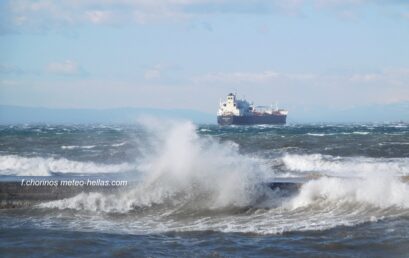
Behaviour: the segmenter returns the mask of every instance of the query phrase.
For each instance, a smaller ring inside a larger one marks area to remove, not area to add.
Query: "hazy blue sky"
[[[394,104],[409,101],[409,1],[379,0],[308,0],[270,1],[152,0],[26,1],[0,1],[0,104],[11,105],[75,108],[147,107],[168,108],[186,108],[215,113],[220,98],[232,90],[260,104],[267,104],[276,101],[290,110],[343,109],[369,105]]]

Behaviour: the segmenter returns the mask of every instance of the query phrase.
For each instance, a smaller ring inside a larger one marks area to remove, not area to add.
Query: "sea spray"
[[[167,232],[215,232],[245,232],[253,234],[275,234],[285,232],[334,229],[326,232],[356,232],[360,235],[362,227],[377,228],[387,225],[386,230],[395,220],[406,221],[409,215],[409,209],[406,201],[407,185],[399,179],[409,171],[407,151],[404,145],[380,146],[379,142],[392,142],[407,143],[407,133],[397,136],[388,134],[392,131],[382,126],[376,126],[377,133],[368,134],[366,141],[358,141],[364,136],[339,134],[335,137],[311,137],[306,135],[313,127],[300,125],[276,128],[252,127],[227,127],[205,126],[211,132],[203,132],[188,123],[171,123],[158,121],[143,123],[143,133],[138,126],[134,133],[123,135],[114,142],[128,141],[126,145],[114,149],[127,149],[128,145],[138,146],[138,174],[142,180],[139,185],[116,195],[104,193],[82,194],[70,199],[40,204],[53,209],[33,209],[33,213],[46,214],[31,220],[37,223],[43,219],[42,227],[59,227],[81,231],[88,230],[113,233],[147,234]],[[275,175],[307,178],[310,172],[317,176],[291,195],[284,196],[278,191],[263,187],[263,182],[270,182]],[[326,134],[367,130],[348,126],[336,127],[324,125]],[[231,180],[244,180],[238,184],[228,185]],[[227,191],[223,197],[221,186]],[[134,134],[139,140],[130,139]],[[327,146],[334,147],[328,153]],[[309,236],[308,231],[300,236]],[[106,141],[106,135],[100,139]],[[264,166],[267,159],[268,168]],[[238,194],[232,197],[231,192]],[[341,225],[350,226],[345,229]]]
[[[159,123],[154,120],[147,120],[142,125],[147,134],[146,143],[142,145],[145,149],[141,151],[145,156],[139,169],[142,173],[142,180],[135,188],[117,195],[108,195],[84,194],[67,200],[48,203],[42,207],[51,207],[68,208],[79,207],[84,209],[123,212],[140,207],[164,204],[172,206],[183,205],[183,209],[218,209],[228,207],[244,207],[253,205],[258,199],[266,194],[266,187],[263,183],[272,176],[272,171],[259,160],[239,153],[238,146],[227,142],[222,143],[211,137],[199,137],[193,124],[189,122],[173,122]]]
[[[311,172],[317,172],[325,175],[338,176],[347,176],[352,177],[362,172],[379,173],[383,174],[384,173],[396,176],[404,176],[409,174],[409,158],[381,158],[359,157],[340,157],[328,155],[316,154],[305,154],[301,155],[297,154],[287,154],[282,157],[282,161],[287,170],[304,173]]]
[[[128,171],[136,169],[135,165],[129,163],[111,164],[104,164],[92,162],[85,162],[69,160],[65,158],[60,158],[28,157],[24,157],[16,155],[5,155],[0,157],[0,173],[3,175],[32,176],[49,176],[52,172],[67,173],[78,173],[76,174],[88,173],[92,174],[99,173],[112,173]]]
[[[355,175],[355,178],[336,178],[324,177],[310,181],[304,184],[300,190],[300,193],[287,204],[287,207],[295,209],[312,205],[327,205],[352,204],[356,203],[364,205],[370,205],[378,208],[385,209],[391,207],[403,209],[409,208],[409,185],[403,182],[397,177],[384,171],[385,172],[375,172],[362,172]]]

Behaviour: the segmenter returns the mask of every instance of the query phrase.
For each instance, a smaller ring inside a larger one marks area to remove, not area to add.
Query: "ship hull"
[[[217,121],[219,125],[247,125],[266,124],[285,124],[286,122],[286,115],[255,115],[253,116],[217,116]]]

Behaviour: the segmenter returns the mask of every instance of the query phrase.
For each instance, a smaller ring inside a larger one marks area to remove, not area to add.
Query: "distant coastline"
[[[55,123],[62,124],[85,123],[132,123],[136,122],[138,118],[145,116],[150,116],[159,118],[189,120],[198,123],[217,123],[214,115],[194,110],[184,109],[166,109],[144,108],[123,108],[101,109],[79,109],[57,108],[33,107],[12,106],[6,105],[0,105],[0,124],[42,123]]]
[[[30,107],[7,105],[0,105],[0,124],[44,123],[58,124],[93,123],[135,123],[137,119],[144,116],[176,120],[188,120],[198,124],[216,124],[216,114],[190,109],[170,109],[134,107],[111,108],[107,109],[79,108],[58,108],[36,107]],[[291,112],[287,121],[290,123],[370,123],[403,122],[408,123],[409,111],[409,102],[400,102],[395,104],[363,106],[348,108],[342,110],[336,109],[317,107],[306,110],[301,108],[293,107],[287,107]]]

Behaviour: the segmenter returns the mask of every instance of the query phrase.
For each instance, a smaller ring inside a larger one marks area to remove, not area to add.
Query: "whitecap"
[[[125,141],[123,142],[122,142],[110,145],[113,147],[119,147],[124,145],[128,142]]]
[[[5,155],[0,157],[0,175],[34,176],[49,176],[52,172],[67,173],[110,173],[128,171],[134,169],[134,165],[128,163],[112,164],[102,164],[91,162],[83,162],[70,160],[63,158],[26,157],[14,155]]]
[[[66,149],[70,150],[75,149],[92,149],[96,147],[96,145],[81,145],[83,146],[75,145],[65,145],[61,146],[61,149]]]
[[[314,154],[306,154],[302,155],[294,154],[285,154],[282,158],[283,163],[288,170],[299,172],[318,172],[326,175],[349,176],[353,176],[357,173],[362,172],[381,172],[398,176],[409,175],[409,158],[381,158],[359,157],[335,157],[330,155]]]

